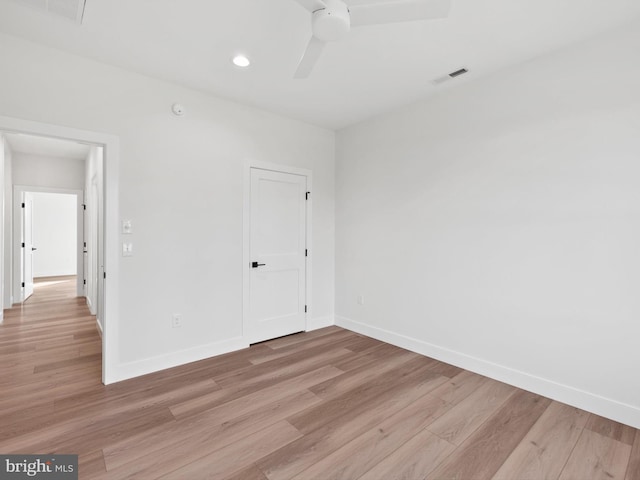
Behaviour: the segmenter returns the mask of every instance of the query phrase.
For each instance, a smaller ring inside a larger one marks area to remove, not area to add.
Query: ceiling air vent
[[[431,83],[435,85],[439,85],[448,81],[452,80],[452,79],[462,75],[468,73],[468,69],[466,68],[462,68],[441,77],[434,79]]]
[[[58,17],[62,17],[80,24],[82,23],[85,7],[86,0],[14,0],[22,5],[27,5],[52,14]]]

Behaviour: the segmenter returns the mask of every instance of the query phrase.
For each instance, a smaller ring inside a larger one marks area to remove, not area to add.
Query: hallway
[[[69,400],[101,384],[101,340],[96,327],[95,317],[90,314],[84,297],[76,297],[76,276],[36,279],[33,295],[22,305],[18,304],[4,312],[4,322],[0,327],[0,388],[2,392],[0,404],[0,450],[4,453],[13,452],[20,453],[29,452],[48,453],[42,443],[43,433],[29,436],[46,426],[52,425],[73,414],[73,409],[68,409]]]

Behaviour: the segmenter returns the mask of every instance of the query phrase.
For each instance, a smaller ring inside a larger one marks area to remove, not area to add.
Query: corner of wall
[[[307,332],[335,325],[335,318],[332,316],[327,316],[323,317],[319,317],[313,318],[307,321],[307,326],[306,330]]]
[[[96,325],[99,335],[102,340],[103,337],[103,328],[100,320],[98,319],[96,319]]]
[[[178,366],[198,361],[250,347],[242,336],[230,339],[201,346],[194,348],[172,352],[170,354],[153,357],[132,362],[118,364],[109,369],[109,373],[104,379],[105,385],[118,382]]]

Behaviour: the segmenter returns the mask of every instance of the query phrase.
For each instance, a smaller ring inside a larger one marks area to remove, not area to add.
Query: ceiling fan
[[[294,0],[312,13],[312,37],[298,65],[294,78],[302,79],[309,76],[320,56],[326,42],[335,41],[340,39],[347,35],[351,27],[355,27],[421,20],[447,18],[451,5],[451,0]]]

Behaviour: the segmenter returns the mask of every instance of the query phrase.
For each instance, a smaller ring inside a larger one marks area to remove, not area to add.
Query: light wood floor
[[[94,321],[81,298],[75,298],[74,280],[40,282],[33,297],[23,306],[6,311],[4,325],[0,326],[0,453],[71,453],[80,454],[80,479],[231,479],[242,480],[287,479],[494,479],[627,480],[640,479],[640,433],[635,429],[336,327],[278,339],[241,351],[105,387],[100,384],[100,343]]]

